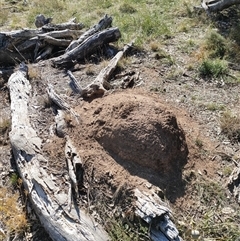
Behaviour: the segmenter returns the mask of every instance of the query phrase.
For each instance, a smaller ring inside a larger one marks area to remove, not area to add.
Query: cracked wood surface
[[[19,173],[23,181],[24,186],[28,193],[29,198],[35,211],[44,227],[54,241],[72,241],[81,240],[96,241],[94,240],[104,241],[108,240],[108,236],[100,226],[95,224],[91,218],[82,210],[78,210],[75,206],[69,210],[69,198],[68,194],[61,190],[41,165],[40,162],[48,162],[41,153],[41,147],[42,141],[38,136],[36,132],[31,125],[28,114],[28,110],[29,98],[31,98],[31,86],[26,77],[27,73],[27,69],[23,67],[9,78],[8,84],[10,91],[11,105],[12,127],[10,134],[10,140],[12,145],[14,157],[16,161]]]

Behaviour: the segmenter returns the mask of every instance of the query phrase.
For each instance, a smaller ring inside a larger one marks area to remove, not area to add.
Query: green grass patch
[[[204,59],[199,68],[199,73],[201,77],[206,78],[216,78],[224,76],[229,72],[228,65],[226,61],[218,59],[213,59],[215,60],[210,59],[206,59],[205,61]]]
[[[206,48],[209,52],[209,57],[212,58],[223,58],[227,50],[227,42],[225,38],[217,32],[215,31],[211,31],[207,36],[205,44],[206,44]]]

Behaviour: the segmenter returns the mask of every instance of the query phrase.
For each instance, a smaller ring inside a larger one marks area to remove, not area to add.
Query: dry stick
[[[70,78],[71,81],[70,81],[69,85],[74,92],[78,94],[80,94],[81,97],[82,93],[83,90],[81,86],[78,82],[77,80],[70,70],[68,70],[67,73]]]
[[[48,46],[44,51],[44,52],[39,55],[36,59],[36,63],[37,62],[43,59],[47,56],[48,56],[52,53],[53,47],[54,46]]]
[[[70,85],[71,87],[74,86],[73,90],[78,91],[81,97],[90,97],[95,94],[103,94],[106,90],[110,88],[110,85],[108,81],[111,76],[113,72],[116,68],[118,63],[121,59],[132,46],[134,42],[131,42],[124,47],[122,51],[120,51],[114,56],[106,67],[102,69],[98,76],[96,77],[94,81],[84,88],[83,89],[74,76],[70,71],[67,72],[71,80]]]

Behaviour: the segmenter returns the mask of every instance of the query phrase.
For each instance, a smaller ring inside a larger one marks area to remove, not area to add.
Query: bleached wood
[[[24,66],[18,71],[10,76],[8,83],[10,92],[11,104],[12,129],[10,133],[10,139],[12,146],[14,157],[15,158],[19,173],[23,181],[24,186],[27,191],[30,200],[35,211],[44,227],[54,241],[104,241],[108,240],[108,236],[100,226],[95,224],[93,220],[82,210],[79,212],[75,206],[70,211],[68,208],[69,195],[63,191],[52,179],[45,169],[41,167],[41,162],[47,163],[48,162],[42,154],[41,147],[42,140],[38,136],[36,132],[32,127],[29,119],[28,108],[29,100],[31,96],[31,86],[26,77],[27,73],[26,69]]]
[[[70,79],[71,80],[69,84],[71,88],[74,92],[74,93],[82,95],[82,92],[83,90],[81,86],[78,82],[78,81],[69,69],[67,72],[67,73]]]
[[[234,197],[235,197],[239,205],[240,203],[240,183],[239,185],[240,181],[240,166],[236,166],[238,167],[235,167],[231,174],[229,178],[229,180],[227,184]]]
[[[82,88],[73,75],[69,70],[68,74],[75,87],[79,93],[81,97],[90,97],[94,95],[103,95],[105,91],[111,87],[109,82],[108,81],[111,76],[113,72],[116,68],[118,63],[126,53],[129,49],[131,47],[132,47],[133,42],[131,42],[131,43],[125,46],[122,51],[120,51],[112,58],[107,66],[100,71],[100,72],[93,82],[92,82],[84,88]]]
[[[217,12],[227,8],[231,6],[236,4],[240,4],[240,0],[202,0],[202,7],[206,10],[212,12]]]
[[[105,15],[104,18],[101,19],[98,24],[94,25],[94,26],[84,33],[76,40],[72,41],[70,45],[68,47],[65,52],[69,52],[70,51],[76,47],[80,44],[86,39],[96,33],[111,26],[112,21],[112,17],[110,17],[107,15]]]
[[[118,28],[111,28],[102,31],[93,35],[88,38],[75,48],[68,52],[58,57],[54,58],[51,60],[53,65],[57,67],[63,67],[69,65],[74,65],[74,63],[78,60],[84,59],[85,58],[93,53],[99,48],[103,46],[105,44],[116,41],[120,38],[121,34]]]
[[[143,192],[136,188],[134,194],[136,198],[135,209],[135,214],[140,217],[146,222],[150,224],[150,236],[153,241],[181,241],[178,230],[174,224],[170,219],[171,213],[169,209],[166,205],[155,192],[151,189],[147,191]]]

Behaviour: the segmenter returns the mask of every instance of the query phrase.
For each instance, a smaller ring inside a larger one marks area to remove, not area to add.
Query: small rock
[[[222,213],[225,214],[230,214],[235,212],[235,210],[230,207],[225,207],[222,209]]]
[[[196,240],[199,238],[200,234],[201,233],[197,230],[192,230],[191,233],[193,239]]]

